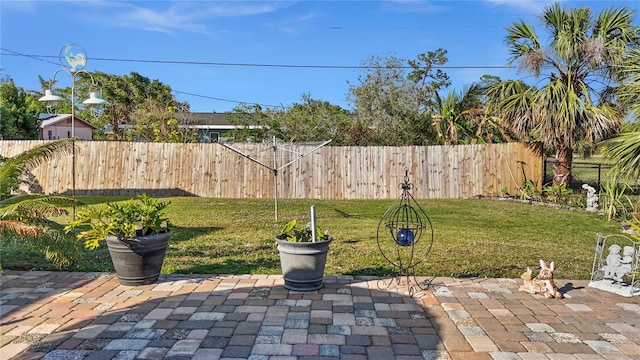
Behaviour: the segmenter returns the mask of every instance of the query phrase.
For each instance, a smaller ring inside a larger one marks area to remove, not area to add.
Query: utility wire
[[[175,90],[171,90],[177,94],[182,94],[197,97],[214,100],[218,101],[229,102],[239,104],[254,104],[259,105],[263,107],[272,108],[279,107],[275,105],[262,104],[253,102],[249,102],[233,100],[209,96],[196,94],[182,91]]]
[[[262,104],[259,103],[226,99],[215,97],[197,94],[172,89],[173,92],[177,94],[182,94],[197,97],[238,104],[254,104],[269,108],[274,108],[278,106],[274,105]],[[41,61],[59,66],[60,64],[55,63],[52,61],[44,59],[53,57],[51,56],[29,55],[20,53],[15,51],[0,47],[0,50],[10,52],[10,54],[2,54],[5,55],[18,56],[27,57],[39,61]],[[97,60],[98,59],[89,58],[93,60]],[[132,59],[128,61],[133,61]]]
[[[235,67],[257,67],[280,68],[328,69],[372,69],[379,68],[376,66],[348,65],[318,65],[310,64],[306,65],[294,64],[276,64],[254,63],[213,62],[186,61],[172,60],[159,60],[137,59],[102,58],[92,57],[88,57],[87,60],[98,61],[121,62],[150,63],[165,64],[192,65],[216,66]],[[441,66],[433,66],[433,68],[440,69],[512,69],[515,67],[509,66],[491,66],[487,65],[481,66],[453,66],[443,65]],[[9,52],[11,54],[2,54],[12,56],[23,56],[46,62],[53,63],[46,58],[57,58],[56,56],[44,55],[35,55],[23,54],[4,48],[0,48],[0,50]],[[395,66],[392,68],[403,69],[411,69],[414,67],[408,66]]]
[[[86,59],[94,61],[122,62],[149,63],[180,65],[214,66],[229,67],[251,67],[274,68],[292,68],[315,69],[374,69],[378,66],[334,65],[310,65],[288,64],[241,63],[215,62],[180,61],[174,60],[158,60],[136,59],[100,58],[95,58],[91,57]],[[1,47],[0,51],[6,52],[2,56],[16,56],[27,57],[38,61],[42,61],[51,64],[60,65],[48,59],[54,58],[58,60],[58,56],[25,54]],[[240,101],[202,95],[181,91],[173,90],[175,93],[214,100],[239,104],[245,103],[250,104],[255,104],[269,108],[278,107],[275,105],[271,105]],[[432,66],[436,69],[510,69],[515,68],[510,66],[446,66]],[[395,66],[392,68],[401,69],[412,69],[412,66]]]

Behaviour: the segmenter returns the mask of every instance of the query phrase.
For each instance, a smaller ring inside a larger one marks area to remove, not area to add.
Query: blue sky
[[[364,70],[355,68],[370,56],[392,56],[414,60],[418,55],[441,48],[447,50],[449,68],[444,70],[454,82],[448,90],[460,91],[486,73],[504,78],[528,78],[512,69],[506,69],[508,54],[503,42],[506,27],[519,19],[534,24],[542,32],[538,17],[549,1],[517,0],[439,1],[404,0],[382,1],[57,1],[1,0],[0,5],[1,76],[10,76],[17,85],[26,89],[40,90],[38,75],[49,80],[61,66],[58,58],[61,50],[68,43],[80,45],[88,57],[86,69],[125,76],[133,72],[168,85],[172,88],[178,100],[189,102],[193,112],[229,111],[241,103],[256,103],[266,106],[287,106],[300,101],[303,94],[349,109],[351,105],[346,99],[350,84],[357,84]],[[605,7],[624,6],[638,12],[640,1],[576,1],[562,1],[566,7],[590,7],[595,13]],[[62,72],[55,77],[61,87],[70,86],[70,77]],[[635,15],[636,24],[640,24],[639,14]]]

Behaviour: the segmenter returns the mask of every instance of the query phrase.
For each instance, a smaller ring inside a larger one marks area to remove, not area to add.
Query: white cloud
[[[170,34],[179,31],[183,31],[199,33],[206,33],[211,21],[217,18],[253,16],[272,12],[288,4],[281,2],[272,3],[268,2],[223,2],[219,1],[209,2],[199,1],[191,2],[175,1],[163,2],[136,2],[126,3],[104,2],[103,4],[111,5],[111,10],[108,22],[120,26]]]

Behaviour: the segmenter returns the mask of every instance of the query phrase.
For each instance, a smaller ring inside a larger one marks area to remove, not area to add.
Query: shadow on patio
[[[445,355],[445,346],[438,333],[437,328],[455,326],[441,308],[430,291],[411,298],[395,291],[394,286],[380,291],[378,278],[327,277],[323,288],[317,291],[301,293],[284,289],[281,275],[163,275],[157,284],[133,287],[120,285],[115,274],[54,272],[6,272],[0,277],[2,309],[0,354],[5,358],[79,359],[90,358],[112,359],[157,358],[247,358],[264,359],[270,356],[317,357],[336,358],[347,355],[370,357],[374,354],[390,359],[400,356],[427,358]],[[446,340],[466,344],[460,333],[458,339]]]

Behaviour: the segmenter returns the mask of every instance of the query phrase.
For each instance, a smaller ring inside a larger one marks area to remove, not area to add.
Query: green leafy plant
[[[277,235],[278,239],[285,240],[292,242],[309,242],[313,241],[312,236],[312,231],[311,222],[308,222],[304,228],[298,227],[297,222],[294,218],[284,226],[280,235]],[[317,241],[324,241],[329,240],[330,236],[326,230],[323,233],[319,227],[316,230]]]
[[[76,238],[85,240],[85,247],[91,250],[98,248],[106,236],[114,236],[120,238],[129,238],[157,234],[168,231],[171,225],[168,219],[163,215],[163,211],[170,203],[149,197],[146,193],[135,198],[121,202],[110,202],[100,207],[87,207],[80,210],[76,219],[70,222],[65,229],[68,233],[77,228],[84,228]]]
[[[628,184],[619,182],[617,176],[613,175],[607,181],[603,183],[600,193],[600,198],[604,214],[609,221],[619,216],[625,216],[628,212],[628,206],[633,209],[633,204],[630,198],[624,193],[631,188]]]
[[[567,204],[569,200],[569,196],[573,194],[573,189],[567,187],[566,182],[561,184],[553,184],[550,186],[544,186],[542,192],[546,199],[554,203]]]
[[[633,216],[635,217],[628,223],[636,230],[636,233],[631,235],[631,237],[637,241],[640,241],[640,218],[636,217],[638,216]]]
[[[538,190],[538,185],[537,181],[533,180],[526,180],[523,184],[520,196],[521,200],[525,200],[534,201],[540,200],[540,193]]]

